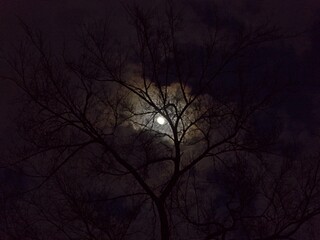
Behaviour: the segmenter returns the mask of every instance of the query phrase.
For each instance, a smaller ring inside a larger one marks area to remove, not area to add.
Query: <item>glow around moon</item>
[[[167,122],[166,121],[164,117],[160,116],[156,119],[158,124],[163,125]]]

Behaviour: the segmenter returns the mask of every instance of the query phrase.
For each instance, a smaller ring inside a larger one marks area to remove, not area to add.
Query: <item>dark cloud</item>
[[[198,21],[202,21],[214,26],[216,19],[215,14],[216,10],[222,28],[233,31],[245,26],[260,24],[268,18],[272,24],[279,25],[285,32],[294,33],[312,29],[298,38],[289,39],[277,45],[273,45],[262,48],[247,62],[258,64],[267,62],[266,67],[251,72],[246,76],[249,81],[253,81],[265,71],[274,72],[276,78],[283,82],[291,82],[292,84],[285,94],[281,95],[280,104],[275,107],[274,112],[278,112],[284,122],[283,131],[279,139],[284,142],[290,139],[298,140],[300,149],[293,149],[299,152],[303,152],[302,147],[314,150],[316,146],[312,142],[314,138],[312,134],[318,130],[317,124],[320,119],[319,99],[320,93],[319,77],[320,51],[319,42],[320,38],[319,25],[317,15],[320,11],[320,2],[316,0],[303,1],[299,0],[263,0],[259,1],[253,0],[240,1],[236,0],[216,0],[214,4],[208,0],[192,0],[186,1],[180,0],[182,7],[187,2],[191,8],[185,10],[186,15],[185,19],[190,26],[189,32],[193,42],[189,44],[193,57],[202,50],[195,42],[201,37],[197,35]],[[79,25],[90,22],[95,18],[109,18],[113,20],[115,31],[123,37],[129,38],[128,29],[126,25],[127,21],[123,7],[119,1],[113,0],[13,0],[0,0],[0,42],[2,50],[10,49],[12,43],[17,43],[23,35],[19,24],[18,17],[33,27],[42,30],[53,45],[57,45],[65,38],[74,38]],[[0,136],[1,148],[5,148],[8,138],[12,138],[14,129],[11,119],[13,119],[17,111],[11,104],[13,100],[19,93],[12,84],[5,82],[0,82],[0,106],[2,110],[0,116]],[[267,117],[263,116],[266,123],[262,130],[266,132],[271,131],[274,119],[272,114]],[[112,206],[118,214],[124,211],[122,204],[118,206]],[[155,5],[155,1],[140,0],[139,3],[144,4]],[[0,71],[5,70],[0,61]],[[226,201],[222,197],[220,201]],[[288,147],[289,151],[294,151]]]
[[[308,107],[308,112],[314,112],[316,107],[314,97],[319,90],[318,81],[319,72],[318,67],[320,61],[318,55],[320,51],[318,43],[320,39],[317,15],[320,9],[320,2],[316,0],[301,1],[297,0],[263,0],[259,1],[249,0],[244,1],[232,0],[228,1],[220,0],[213,1],[205,0],[181,0],[179,8],[184,9],[187,16],[185,20],[189,21],[194,27],[189,29],[192,36],[196,30],[197,21],[204,21],[211,24],[215,24],[215,13],[216,11],[224,28],[235,29],[248,24],[254,25],[269,19],[271,23],[281,26],[286,32],[297,32],[308,29],[314,30],[297,38],[288,40],[290,48],[281,48],[267,49],[259,58],[277,59],[281,68],[281,77],[291,79],[297,83],[295,93],[290,94],[283,108],[291,118],[304,123],[314,123],[314,115],[303,113]],[[17,42],[22,36],[22,31],[19,25],[18,17],[22,19],[28,24],[45,32],[50,41],[54,43],[70,37],[74,37],[77,27],[82,23],[88,22],[95,18],[111,18],[115,24],[115,28],[122,36],[127,34],[128,30],[125,26],[127,21],[123,7],[119,1],[109,0],[94,0],[90,1],[82,0],[27,0],[0,0],[0,43],[2,49],[8,49],[13,42]],[[13,86],[6,82],[0,82],[1,93],[0,102],[2,108],[0,132],[9,130],[8,112],[10,112],[12,99],[16,94]],[[139,0],[138,4],[147,4],[151,6],[156,6],[157,1],[150,2],[145,0]],[[193,10],[186,10],[186,2]],[[312,85],[313,91],[309,90]]]

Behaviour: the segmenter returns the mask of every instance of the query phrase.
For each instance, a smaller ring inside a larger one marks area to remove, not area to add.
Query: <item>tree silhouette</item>
[[[97,22],[82,28],[80,41],[73,43],[78,50],[72,58],[66,50],[60,55],[51,50],[41,34],[23,24],[27,37],[18,48],[15,57],[7,61],[13,73],[5,78],[13,80],[25,94],[25,104],[18,124],[24,143],[19,152],[21,158],[12,165],[27,177],[27,188],[12,201],[3,200],[3,223],[0,231],[9,239],[255,239],[291,239],[301,226],[319,213],[319,162],[318,158],[299,160],[281,153],[274,145],[281,130],[278,120],[267,111],[277,87],[269,72],[264,72],[251,60],[259,50],[285,37],[275,28],[266,24],[241,28],[236,32],[220,28],[217,18],[213,25],[198,25],[204,36],[196,40],[181,15],[177,14],[172,3],[168,2],[163,6],[147,11],[135,5],[126,8],[131,27],[136,31],[135,40],[123,43],[114,38],[107,22]],[[260,69],[253,79],[249,72],[256,68]]]

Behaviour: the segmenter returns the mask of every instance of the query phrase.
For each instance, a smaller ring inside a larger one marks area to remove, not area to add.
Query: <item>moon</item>
[[[158,124],[163,125],[164,125],[166,121],[164,117],[160,116],[156,119]]]

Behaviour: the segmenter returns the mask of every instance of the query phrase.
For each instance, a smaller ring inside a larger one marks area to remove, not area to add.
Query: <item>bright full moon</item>
[[[166,121],[164,117],[160,116],[157,118],[157,122],[161,125],[165,124]]]

